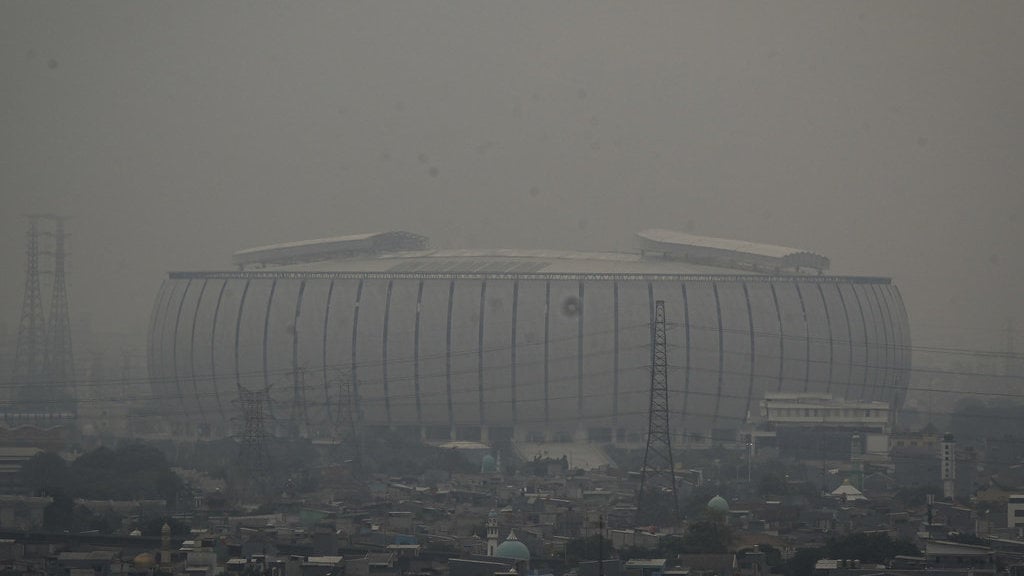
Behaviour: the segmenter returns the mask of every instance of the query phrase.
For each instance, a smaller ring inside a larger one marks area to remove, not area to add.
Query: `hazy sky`
[[[832,257],[834,272],[893,276],[911,313],[915,344],[1002,349],[1007,318],[1024,326],[1024,259],[1019,252],[1024,235],[1024,2],[877,1],[873,2],[642,2],[497,1],[161,2],[8,2],[0,3],[0,188],[4,197],[0,220],[0,321],[11,333],[17,326],[23,287],[25,212],[54,211],[70,216],[69,290],[75,323],[87,317],[96,331],[143,333],[159,283],[167,270],[228,268],[234,250],[279,241],[390,229],[423,232],[441,247],[540,247],[609,250],[631,248],[634,230],[662,227],[811,249]]]

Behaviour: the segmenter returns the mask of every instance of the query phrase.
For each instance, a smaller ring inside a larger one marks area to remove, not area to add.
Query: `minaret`
[[[941,476],[943,488],[943,497],[952,500],[955,495],[956,461],[956,443],[953,435],[949,433],[945,434],[941,443]]]
[[[498,518],[496,510],[494,508],[489,512],[486,524],[487,540],[487,556],[494,556],[498,546]]]
[[[170,548],[171,534],[171,528],[166,521],[161,528],[161,545],[162,549],[161,554],[160,563],[165,566],[169,566],[171,562],[171,552]]]

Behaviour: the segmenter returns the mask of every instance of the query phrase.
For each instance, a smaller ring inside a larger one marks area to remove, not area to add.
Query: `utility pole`
[[[658,300],[655,304],[654,328],[653,333],[648,432],[638,497],[638,514],[641,518],[654,517],[663,511],[659,508],[663,505],[657,498],[651,498],[656,494],[665,494],[672,499],[673,521],[679,519],[678,500],[674,471],[669,421],[667,347],[665,308],[664,301]]]

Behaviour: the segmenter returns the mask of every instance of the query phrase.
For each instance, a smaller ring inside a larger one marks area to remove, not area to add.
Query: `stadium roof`
[[[285,265],[305,262],[312,262],[399,250],[412,250],[425,248],[430,244],[426,236],[400,231],[386,232],[349,235],[276,244],[242,250],[234,253],[232,259],[234,264],[242,268],[249,266]]]
[[[353,273],[412,275],[471,275],[484,276],[550,274],[724,275],[747,274],[767,275],[780,273],[804,275],[828,269],[829,261],[823,256],[791,248],[725,239],[704,237],[669,230],[651,229],[637,233],[642,247],[639,253],[528,249],[430,249],[427,237],[400,231],[349,235],[276,244],[238,251],[231,258],[240,270],[263,269],[282,272]]]
[[[774,245],[756,243],[739,240],[700,236],[666,229],[649,229],[637,233],[643,253],[660,253],[665,257],[687,261],[712,264],[733,268],[743,268],[775,270],[809,268],[820,271],[827,270],[830,264],[829,259],[809,251]]]
[[[327,261],[299,263],[271,267],[276,270],[299,272],[373,272],[400,274],[562,274],[588,273],[683,274],[732,274],[734,270],[679,261],[651,261],[643,259],[640,254],[517,249],[434,249],[361,256]]]

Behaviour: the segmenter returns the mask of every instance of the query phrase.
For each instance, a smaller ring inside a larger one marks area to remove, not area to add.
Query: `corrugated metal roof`
[[[283,265],[306,261],[318,261],[351,257],[363,254],[403,250],[412,250],[426,248],[429,244],[428,239],[424,236],[401,231],[391,231],[376,233],[350,235],[282,243],[237,251],[232,257],[233,262],[240,267],[251,266]]]
[[[380,233],[367,233],[305,240],[273,244],[240,250],[234,253],[234,256],[246,255],[254,253],[292,248],[325,245],[358,241],[369,239],[382,234]]]
[[[363,256],[346,259],[268,266],[268,270],[307,272],[371,272],[426,273],[466,272],[571,274],[578,273],[603,274],[736,274],[731,269],[680,261],[660,260],[644,260],[639,254],[543,250],[507,249],[489,249],[455,250],[439,249]]]
[[[701,236],[664,229],[649,229],[636,233],[639,237],[661,243],[710,248],[777,258],[783,258],[792,254],[810,252],[805,250],[774,245],[757,243],[739,240]]]

